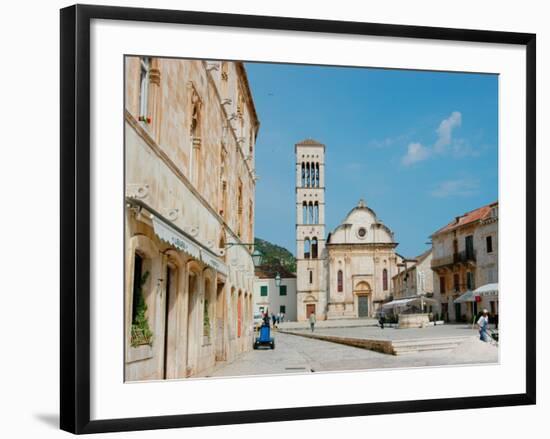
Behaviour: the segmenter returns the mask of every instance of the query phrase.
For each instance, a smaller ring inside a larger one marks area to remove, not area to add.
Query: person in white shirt
[[[316,321],[316,317],[314,312],[312,312],[309,317],[308,319],[310,324],[311,332],[315,331],[314,330],[314,328]]]
[[[488,323],[489,325],[488,310],[483,308],[483,312],[479,319],[478,318],[477,325],[479,329],[480,339],[480,340],[485,342],[489,341],[488,336]]]

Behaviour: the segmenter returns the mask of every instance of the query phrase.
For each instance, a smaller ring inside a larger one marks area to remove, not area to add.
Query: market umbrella
[[[463,294],[456,299],[455,298],[454,303],[461,303],[470,302],[474,302],[475,300],[476,295],[474,291],[469,290]]]
[[[475,290],[474,289],[474,294],[480,296],[498,296],[498,283],[490,283],[480,287]]]

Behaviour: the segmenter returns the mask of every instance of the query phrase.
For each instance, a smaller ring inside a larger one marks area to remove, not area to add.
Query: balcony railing
[[[431,263],[431,267],[434,268],[448,266],[461,263],[475,263],[476,259],[476,250],[470,251],[463,251],[459,252],[439,258],[433,258]]]

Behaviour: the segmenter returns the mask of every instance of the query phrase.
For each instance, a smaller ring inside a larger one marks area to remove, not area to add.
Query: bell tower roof
[[[297,145],[320,145],[324,146],[322,143],[314,139],[310,138],[307,138],[297,143]]]

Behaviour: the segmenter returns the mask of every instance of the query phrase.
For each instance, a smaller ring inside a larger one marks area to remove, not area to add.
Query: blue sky
[[[260,177],[256,189],[256,236],[285,247],[295,254],[295,167],[294,144],[310,136],[326,145],[326,234],[338,225],[362,197],[380,219],[394,231],[399,253],[409,257],[416,256],[428,248],[429,235],[458,215],[498,199],[498,76],[494,75],[295,65],[245,63],[256,107],[261,123],[256,149],[256,169]]]

